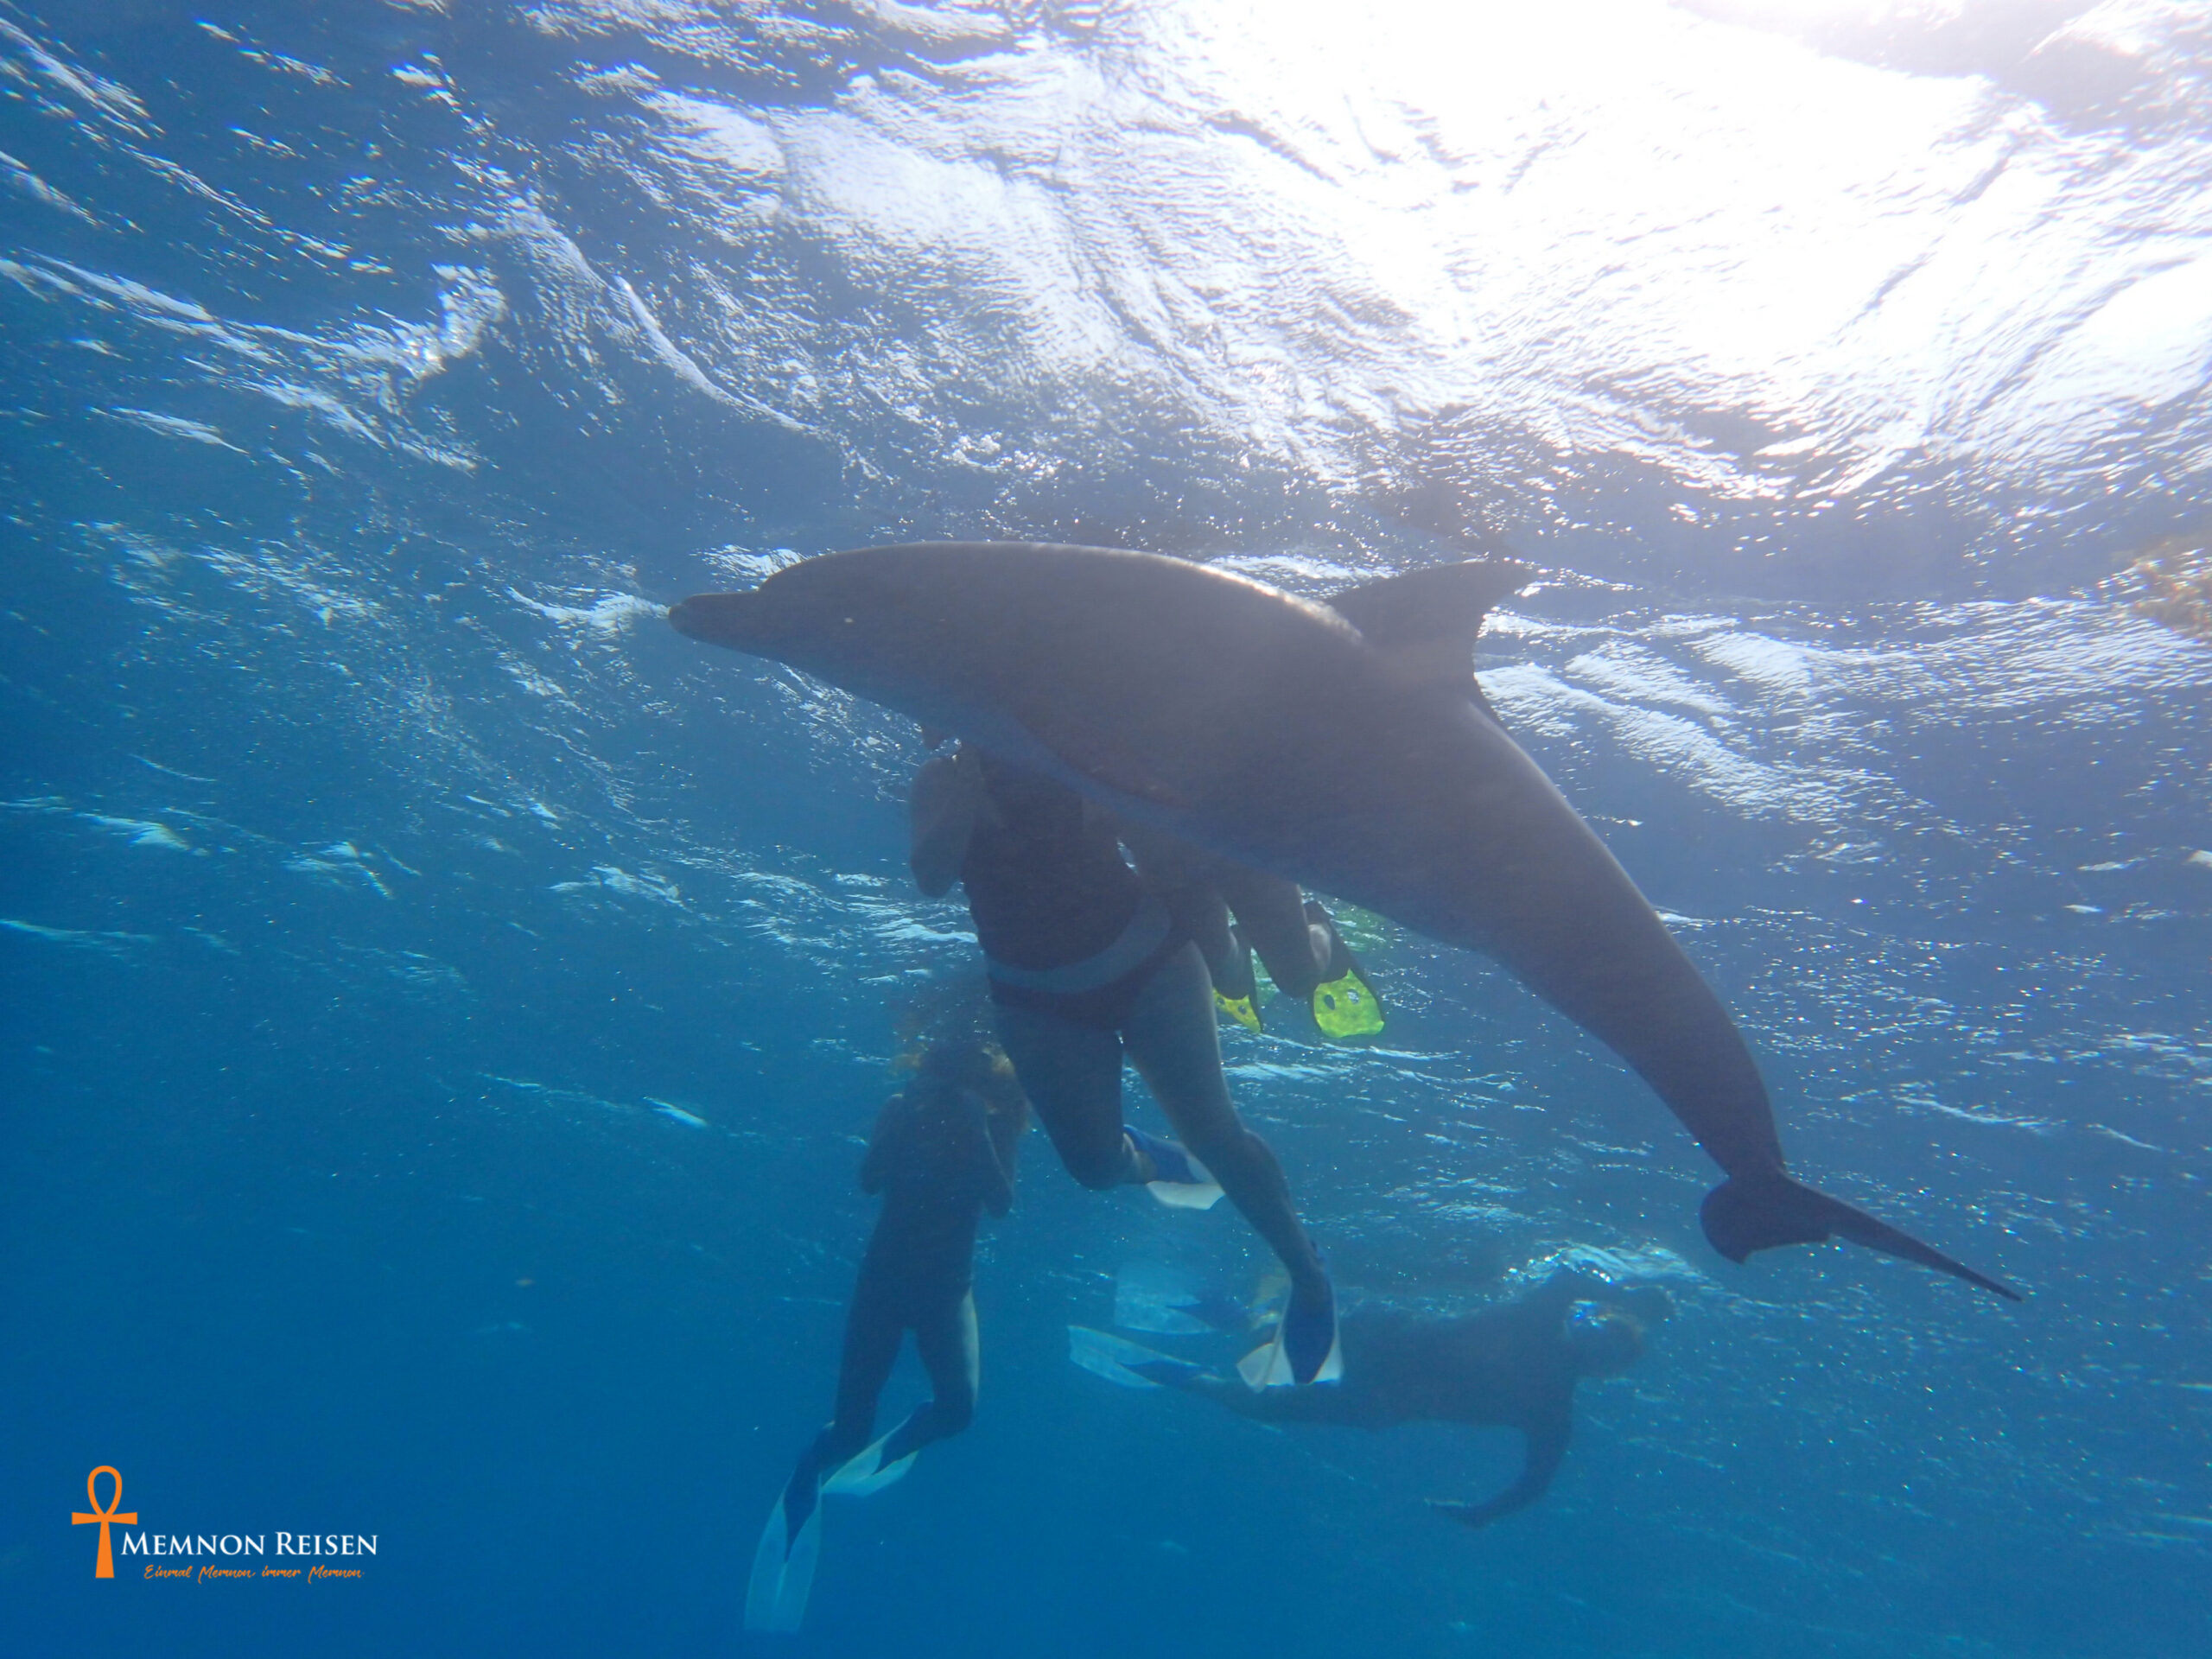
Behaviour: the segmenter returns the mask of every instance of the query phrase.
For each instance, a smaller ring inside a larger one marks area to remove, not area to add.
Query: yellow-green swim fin
[[[1356,970],[1318,986],[1313,995],[1313,1009],[1316,1023],[1325,1036],[1337,1040],[1372,1035],[1382,1030],[1385,1023],[1378,998]]]

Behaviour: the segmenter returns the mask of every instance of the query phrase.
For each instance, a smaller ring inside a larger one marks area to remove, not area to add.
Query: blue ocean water
[[[2212,34],[2196,9],[2154,3],[1572,0],[1556,6],[578,0],[270,4],[0,3],[0,1649],[10,1654],[931,1654],[2178,1656],[2212,1643],[2212,1156],[2208,1156],[2212,397]],[[1573,1257],[1666,1284],[1678,1309],[1628,1378],[1584,1387],[1575,1450],[1541,1507],[1473,1535],[1427,1510],[1509,1478],[1507,1437],[1442,1428],[1280,1433],[1071,1368],[1065,1329],[1109,1319],[1117,1269],[1151,1262],[1240,1291],[1265,1265],[1237,1221],[1080,1192],[1033,1136],[1014,1216],[986,1230],[981,1414],[895,1489],[833,1509],[806,1632],[772,1642],[738,1629],[753,1538],[833,1385],[841,1309],[872,1214],[852,1180],[915,990],[972,963],[964,911],[917,897],[902,863],[912,724],[790,672],[677,639],[658,607],[825,548],[947,536],[1109,542],[1216,559],[1301,592],[1500,545],[1548,573],[1486,633],[1478,668],[1500,715],[1627,863],[1746,1027],[1804,1172],[2031,1293],[2019,1307],[1840,1248],[1720,1262],[1694,1221],[1711,1169],[1640,1084],[1487,963],[1384,928],[1369,953],[1394,1019],[1374,1048],[1225,1036],[1239,1103],[1276,1147],[1345,1292],[1440,1308],[1479,1306]],[[78,1495],[102,1465],[149,1531],[375,1535],[359,1580],[98,1581]]]

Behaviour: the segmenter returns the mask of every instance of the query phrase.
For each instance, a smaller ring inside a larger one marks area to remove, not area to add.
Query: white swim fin
[[[918,1448],[887,1466],[882,1460],[888,1442],[898,1431],[894,1429],[847,1462],[826,1478],[822,1489],[826,1495],[865,1496],[876,1492],[900,1479],[911,1469],[918,1454]]]
[[[787,1634],[798,1632],[802,1624],[819,1554],[822,1506],[817,1502],[795,1538],[790,1537],[784,1497],[780,1493],[757,1546],[747,1593],[744,1623],[748,1630]]]
[[[1157,1202],[1166,1207],[1203,1211],[1210,1209],[1224,1196],[1224,1188],[1210,1181],[1202,1184],[1157,1181],[1147,1184],[1147,1190]]]
[[[1278,1321],[1274,1336],[1266,1343],[1246,1355],[1238,1363],[1237,1371],[1249,1388],[1256,1392],[1272,1387],[1296,1385],[1296,1380],[1284,1343],[1287,1319]],[[1332,1327],[1330,1349],[1310,1383],[1323,1384],[1341,1382],[1343,1372],[1340,1332]]]
[[[1088,1327],[1072,1325],[1068,1327],[1070,1360],[1077,1366],[1119,1386],[1134,1389],[1155,1389],[1163,1384],[1130,1368],[1147,1363],[1183,1363],[1134,1342]]]
[[[1135,1128],[1125,1126],[1124,1132],[1133,1145],[1147,1154],[1160,1178],[1144,1184],[1156,1201],[1167,1207],[1202,1210],[1210,1209],[1224,1193],[1204,1164],[1177,1142],[1161,1140]]]
[[[1142,1260],[1127,1263],[1116,1275],[1113,1324],[1121,1329],[1175,1335],[1203,1334],[1213,1327],[1190,1310],[1200,1306],[1199,1295],[1187,1276],[1162,1265]]]
[[[1255,1330],[1280,1318],[1289,1300],[1292,1284],[1287,1273],[1278,1267],[1263,1272],[1244,1308],[1248,1329]]]

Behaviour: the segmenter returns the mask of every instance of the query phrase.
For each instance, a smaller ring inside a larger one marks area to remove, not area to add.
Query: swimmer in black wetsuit
[[[859,1173],[861,1189],[883,1197],[881,1211],[862,1260],[848,1314],[834,1418],[803,1453],[760,1540],[747,1597],[746,1624],[750,1630],[796,1630],[804,1611],[818,1544],[818,1499],[823,1491],[867,1494],[899,1478],[924,1446],[961,1432],[971,1420],[979,1380],[978,1332],[971,1287],[974,1244],[982,1212],[1003,1217],[1010,1208],[1019,1138],[1027,1126],[1028,1105],[1006,1058],[973,1041],[933,1045],[922,1055],[916,1079],[883,1107]],[[881,1440],[868,1446],[879,1396],[909,1330],[931,1383],[932,1395]]]
[[[1189,922],[1142,882],[1122,855],[1112,818],[1057,782],[965,747],[924,765],[912,787],[912,869],[922,892],[938,897],[961,881],[982,949],[1000,1039],[1065,1167],[1086,1187],[1146,1184],[1163,1202],[1207,1203],[1224,1192],[1280,1257],[1292,1281],[1290,1304],[1270,1350],[1250,1357],[1254,1386],[1330,1380],[1338,1368],[1333,1294],[1271,1149],[1237,1117],[1223,1073],[1211,984]],[[1179,1146],[1126,1126],[1122,1111],[1122,1068],[1125,1053],[1144,1077],[1180,1138]]]
[[[1414,1421],[1434,1421],[1517,1429],[1527,1445],[1523,1472],[1505,1491],[1479,1503],[1430,1499],[1433,1507],[1475,1529],[1533,1504],[1543,1495],[1561,1464],[1572,1434],[1573,1390],[1583,1378],[1620,1375],[1642,1357],[1646,1326],[1668,1316],[1671,1303],[1656,1285],[1619,1288],[1572,1269],[1561,1269],[1524,1299],[1447,1319],[1373,1303],[1352,1308],[1343,1316],[1344,1376],[1333,1389],[1252,1392],[1237,1381],[1102,1333],[1071,1327],[1071,1351],[1079,1364],[1128,1386],[1151,1382],[1205,1395],[1243,1415],[1271,1423],[1303,1422],[1380,1429]]]

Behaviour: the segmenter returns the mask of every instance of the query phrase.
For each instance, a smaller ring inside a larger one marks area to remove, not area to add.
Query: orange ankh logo
[[[114,1576],[110,1530],[111,1523],[137,1524],[137,1513],[118,1513],[122,1478],[117,1468],[104,1465],[92,1471],[87,1478],[87,1497],[92,1513],[72,1512],[72,1524],[99,1523],[100,1529],[95,1577],[111,1580]],[[96,1488],[97,1478],[102,1472],[112,1477],[115,1484],[109,1505],[104,1510],[99,1503]]]

